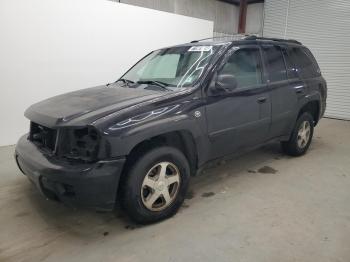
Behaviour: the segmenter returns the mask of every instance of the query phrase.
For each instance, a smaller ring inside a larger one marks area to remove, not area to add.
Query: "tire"
[[[313,118],[311,114],[307,112],[305,112],[297,119],[296,124],[293,130],[289,141],[281,142],[282,148],[285,153],[292,156],[300,156],[306,153],[311,143],[313,135],[314,127],[314,122]],[[303,140],[303,142],[300,141]]]
[[[137,223],[144,224],[152,223],[163,220],[172,216],[176,213],[184,201],[190,177],[190,169],[188,161],[182,152],[175,148],[166,146],[162,146],[151,150],[140,156],[134,163],[127,173],[123,184],[121,201],[122,207],[130,218]]]

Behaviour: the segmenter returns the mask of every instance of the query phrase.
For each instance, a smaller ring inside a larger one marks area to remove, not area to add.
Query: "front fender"
[[[106,150],[105,155],[111,158],[123,156],[127,156],[137,145],[144,141],[148,140],[157,136],[173,132],[178,132],[185,131],[191,134],[195,144],[197,153],[198,164],[204,162],[208,155],[209,142],[207,137],[205,134],[206,126],[203,107],[199,105],[195,106],[191,106],[191,109],[185,112],[180,110],[171,114],[148,122],[118,130],[109,129],[104,131],[103,139],[104,143],[103,147]],[[197,118],[195,115],[196,111]]]

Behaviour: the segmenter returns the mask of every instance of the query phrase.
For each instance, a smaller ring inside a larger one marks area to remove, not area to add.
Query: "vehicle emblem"
[[[199,111],[195,111],[194,114],[195,117],[199,118],[201,116],[201,112]]]

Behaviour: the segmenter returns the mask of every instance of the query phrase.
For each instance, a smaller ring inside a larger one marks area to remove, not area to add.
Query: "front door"
[[[227,54],[221,66],[220,65],[217,74],[230,74],[234,76],[237,82],[236,88],[229,92],[212,95],[208,93],[206,110],[208,134],[212,146],[211,150],[213,159],[236,151],[244,148],[257,145],[261,143],[267,138],[271,119],[271,107],[269,93],[262,74],[261,52],[258,46],[241,46],[239,47],[233,47]]]

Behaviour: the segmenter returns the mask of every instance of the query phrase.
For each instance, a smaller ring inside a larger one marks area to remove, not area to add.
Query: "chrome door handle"
[[[295,87],[295,91],[298,95],[299,94],[303,93],[304,89],[304,86],[299,86]]]

